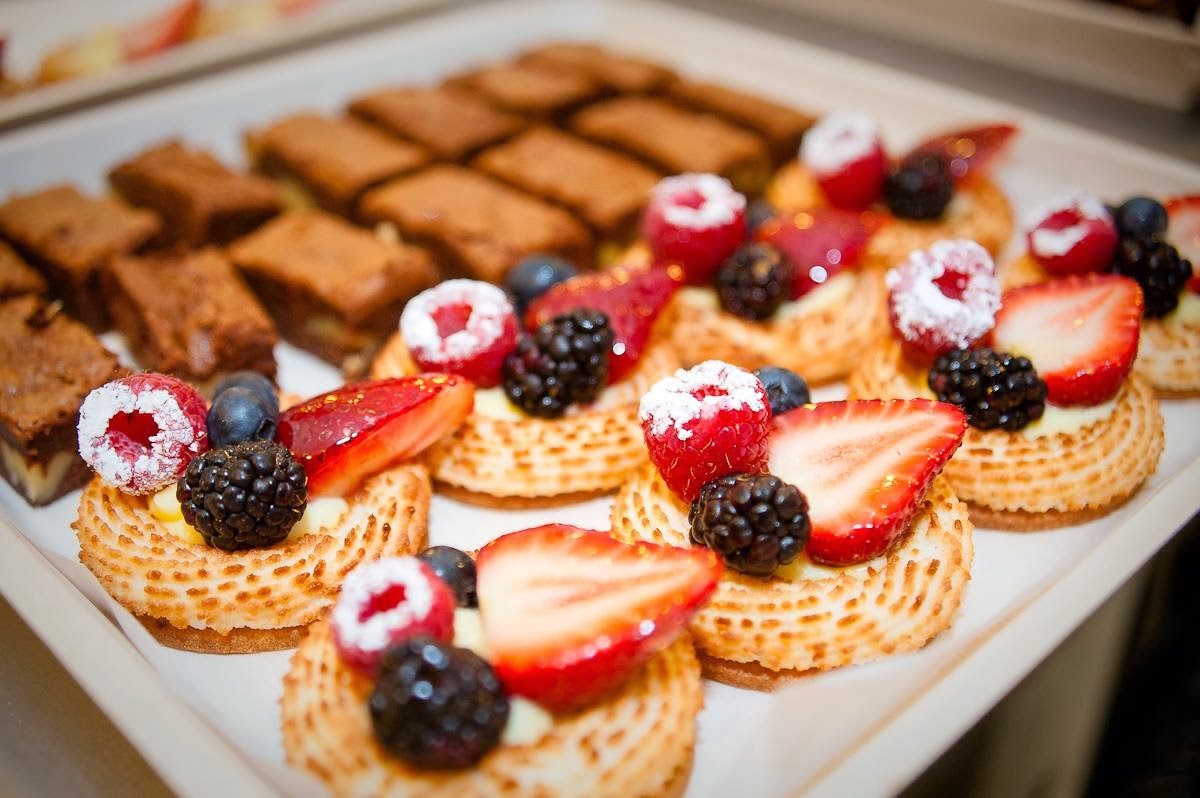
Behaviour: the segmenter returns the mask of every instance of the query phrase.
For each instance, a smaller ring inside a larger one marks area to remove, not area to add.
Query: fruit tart
[[[133,613],[162,644],[201,652],[240,653],[291,647],[303,636],[308,625],[333,603],[342,577],[360,561],[418,551],[425,545],[431,488],[428,470],[413,457],[461,422],[471,410],[473,388],[456,376],[432,374],[349,385],[282,411],[269,380],[245,371],[219,383],[211,408],[197,391],[180,380],[152,373],[136,374],[98,387],[83,401],[78,428],[80,453],[96,474],[83,491],[75,527],[80,545],[80,559],[110,595]]]
[[[769,186],[765,197],[781,212],[811,211],[826,206],[858,211],[870,208],[887,221],[868,244],[864,258],[868,263],[888,268],[904,259],[911,252],[944,238],[970,238],[997,255],[1011,237],[1014,227],[1012,208],[1002,190],[986,175],[989,166],[1017,130],[1012,125],[1000,124],[952,132],[928,139],[894,164],[885,154],[878,125],[867,113],[839,111],[827,114],[804,134],[798,158],[782,168]]]
[[[768,691],[808,670],[824,670],[920,648],[951,624],[969,577],[973,555],[972,526],[965,508],[939,473],[961,442],[966,422],[958,407],[922,399],[809,403],[787,390],[771,390],[754,375],[729,364],[711,360],[659,382],[641,401],[640,416],[651,461],[619,491],[612,509],[613,534],[620,539],[713,549],[727,565],[713,599],[698,613],[690,626],[706,677],[739,686]]]
[[[339,796],[579,796],[681,795],[688,783],[695,740],[695,719],[703,701],[699,665],[685,626],[717,586],[722,563],[710,552],[617,542],[606,534],[552,524],[505,535],[482,548],[475,563],[460,553],[431,550],[417,557],[390,558],[362,565],[348,575],[335,608],[298,647],[285,678],[281,704],[284,747],[289,763],[311,772]]]
[[[1163,398],[1200,397],[1200,276],[1194,271],[1200,259],[1200,195],[1170,197],[1164,204],[1147,197],[1133,197],[1116,207],[1108,207],[1095,195],[1077,194],[1058,198],[1033,214],[1026,235],[1026,252],[1002,269],[1001,281],[1007,287],[1043,282],[1058,276],[1112,271],[1135,279],[1143,291],[1144,304],[1139,347],[1134,369]]]
[[[471,280],[449,280],[413,298],[402,313],[399,329],[377,355],[371,374],[380,378],[434,369],[464,376],[477,385],[475,409],[462,426],[432,447],[427,460],[440,490],[473,503],[502,507],[557,504],[612,491],[645,460],[637,419],[637,401],[653,383],[679,366],[664,332],[679,275],[671,270],[620,269],[601,274],[568,276],[574,271],[560,261],[538,259],[518,264],[509,279],[516,301],[527,306],[522,330],[512,303],[499,287]]]
[[[851,397],[931,397],[961,406],[970,424],[962,448],[946,468],[946,477],[968,506],[975,524],[999,529],[1030,530],[1077,524],[1107,514],[1128,500],[1154,471],[1163,448],[1163,421],[1155,395],[1145,380],[1130,372],[1137,354],[1144,295],[1135,280],[1117,275],[1075,275],[1002,293],[992,260],[978,243],[962,241],[937,241],[929,250],[919,250],[887,274],[893,335],[865,355],[848,382]]]

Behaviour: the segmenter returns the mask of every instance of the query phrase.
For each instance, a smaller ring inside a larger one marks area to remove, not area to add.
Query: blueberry
[[[417,555],[432,571],[450,587],[455,594],[457,603],[461,607],[478,607],[476,592],[476,570],[474,560],[462,551],[449,546],[435,546],[426,549]]]
[[[506,278],[506,287],[514,299],[518,317],[523,316],[525,310],[531,302],[553,286],[577,275],[579,270],[565,259],[553,255],[543,254],[534,254],[523,259],[510,269]]]
[[[796,408],[811,401],[810,391],[806,383],[800,376],[789,370],[780,367],[768,366],[759,369],[754,372],[766,389],[770,407],[773,415],[778,415]]]
[[[215,396],[207,416],[207,424],[210,447],[215,448],[246,441],[269,441],[275,438],[278,412],[264,403],[263,397],[250,388],[238,384],[223,390]]]
[[[758,199],[751,202],[747,208],[745,216],[746,225],[748,234],[751,235],[765,222],[777,214],[777,210],[770,202],[765,199]]]
[[[279,403],[275,388],[271,381],[260,373],[253,371],[244,370],[230,373],[217,382],[213,392],[214,399],[226,390],[235,386],[249,389],[257,395],[274,414],[279,414]]]
[[[1131,236],[1142,238],[1163,234],[1167,230],[1168,220],[1166,211],[1162,204],[1152,199],[1144,197],[1134,197],[1121,204],[1114,219],[1121,236]]]

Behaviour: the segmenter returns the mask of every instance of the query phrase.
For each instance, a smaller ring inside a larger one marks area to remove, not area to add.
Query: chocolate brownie
[[[499,64],[452,76],[445,81],[445,85],[474,92],[501,109],[524,116],[543,120],[562,117],[586,103],[607,93],[602,86],[583,76],[560,71],[552,71],[528,65]]]
[[[552,71],[581,75],[618,93],[648,93],[658,91],[675,79],[675,73],[665,66],[649,61],[614,53],[592,44],[564,42],[543,45],[527,52],[518,59],[518,63],[529,65]]]
[[[476,158],[473,166],[529,192],[561,205],[576,213],[603,238],[617,239],[630,233],[640,211],[661,175],[633,159],[558,130],[541,127],[531,130],[508,142],[489,149]]]
[[[73,187],[64,185],[46,189],[32,194],[12,197],[0,207],[0,233],[14,245],[19,252],[46,275],[54,292],[62,298],[68,311],[97,330],[103,330],[109,323],[102,304],[98,300],[100,271],[111,256],[135,251],[144,245],[160,231],[160,221],[155,213],[130,208],[118,200],[110,198],[93,198],[82,195]]]
[[[294,179],[322,207],[340,214],[350,213],[358,196],[369,187],[418,168],[431,160],[430,153],[423,146],[398,140],[359,120],[351,118],[331,118],[309,113],[300,113],[281,120],[262,130],[247,134],[247,145],[251,158],[262,171],[272,176]]]
[[[526,123],[519,117],[499,110],[472,93],[445,87],[406,87],[380,90],[353,101],[349,107],[351,113],[376,125],[390,133],[418,143],[430,149],[440,160],[462,161],[485,147],[508,138],[523,129]]]
[[[0,240],[0,300],[23,294],[43,295],[47,293],[48,287],[42,275],[30,265],[9,245]]]
[[[581,110],[570,119],[569,127],[579,134],[644,159],[669,173],[699,172],[716,173],[729,179],[738,190],[753,195],[760,193],[769,177],[770,163],[765,143],[761,137],[734,126],[714,116],[685,110],[661,99],[639,96],[627,96],[600,103]]]
[[[509,268],[527,254],[538,252],[556,253],[583,265],[590,265],[591,238],[587,228],[570,214],[486,176],[456,166],[442,165],[396,180],[368,192],[359,203],[359,214],[372,222],[390,222],[406,240],[431,248],[442,267],[451,273],[494,282],[502,281]]]
[[[192,246],[210,243],[223,244],[245,234],[279,212],[282,206],[280,192],[272,181],[262,176],[233,172],[206,151],[189,149],[177,141],[170,141],[145,151],[133,159],[117,166],[108,175],[113,188],[133,204],[152,208],[164,219],[164,241]]]
[[[84,484],[91,473],[78,454],[76,431],[79,407],[89,391],[128,372],[119,365],[117,357],[103,347],[86,327],[59,311],[59,304],[47,304],[36,296],[26,295],[0,302],[0,383],[6,388],[0,392],[0,473],[33,506],[43,505]]]
[[[667,95],[670,99],[694,110],[715,114],[738,126],[746,128],[760,135],[767,141],[774,163],[780,164],[796,157],[801,137],[814,121],[814,117],[791,108],[754,95],[743,93],[715,83],[680,80],[668,86]]]
[[[430,255],[415,247],[381,240],[370,232],[319,210],[286,213],[234,244],[228,250],[230,257],[255,289],[288,341],[352,371],[396,328],[403,305],[411,296],[437,283],[438,275]]]
[[[172,374],[205,386],[221,374],[246,368],[273,377],[276,367],[273,350],[277,335],[271,320],[226,257],[214,248],[185,252],[165,252],[142,257],[124,256],[113,258],[103,280],[105,298],[116,328],[121,332],[139,364],[149,370]]]

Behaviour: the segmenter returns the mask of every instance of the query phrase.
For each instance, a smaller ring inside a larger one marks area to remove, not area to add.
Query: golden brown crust
[[[163,619],[144,616],[135,616],[144,628],[162,644],[171,648],[201,653],[224,654],[241,654],[258,653],[295,648],[307,634],[308,626],[296,626],[279,629],[251,629],[243,627],[231,629],[228,633],[223,634],[210,629],[199,629],[191,627],[180,629]]]
[[[570,493],[541,496],[497,496],[467,489],[450,483],[436,481],[437,493],[459,501],[481,507],[503,510],[542,509],[570,505],[594,499],[607,494],[608,490],[579,491]]]
[[[691,642],[685,636],[649,662],[611,697],[582,711],[556,717],[553,727],[541,740],[527,746],[501,745],[474,767],[463,771],[428,771],[410,767],[385,752],[372,734],[367,707],[371,681],[343,666],[333,645],[328,623],[317,623],[293,656],[281,702],[284,747],[288,762],[317,776],[337,795],[442,796],[519,796],[578,795],[620,798],[681,794],[687,782],[695,740],[695,718],[703,703],[700,670]]]
[[[771,692],[780,687],[798,680],[807,674],[816,672],[812,670],[797,670],[793,669],[771,670],[756,663],[746,663],[717,658],[700,651],[698,654],[704,678],[737,687],[762,692]]]
[[[848,568],[822,568],[808,563],[798,578],[756,578],[727,569],[712,599],[695,617],[690,628],[699,649],[711,660],[706,672],[721,680],[755,689],[768,689],[804,670],[824,670],[918,649],[950,625],[969,577],[973,553],[972,528],[965,506],[954,497],[944,479],[936,479],[907,533],[885,556]],[[612,510],[613,536],[623,540],[645,540],[668,545],[688,546],[688,506],[671,493],[653,466],[646,465],[619,492]],[[747,663],[757,667],[739,668],[725,663]]]

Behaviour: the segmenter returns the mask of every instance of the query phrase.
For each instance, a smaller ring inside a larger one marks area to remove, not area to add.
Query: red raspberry
[[[150,494],[177,481],[193,458],[208,448],[206,420],[207,404],[203,396],[188,384],[176,378],[156,373],[140,373],[112,381],[91,391],[81,405],[78,426],[79,453],[105,483],[131,494]]]
[[[693,285],[709,285],[719,265],[729,257],[746,236],[745,197],[734,190],[726,179],[710,174],[688,173],[662,179],[654,189],[642,220],[642,234],[658,263],[679,263],[684,269],[686,282]]]
[[[992,258],[986,250],[976,242],[964,239],[944,239],[936,242],[927,250],[916,250],[902,263],[888,272],[889,312],[892,328],[900,339],[906,355],[915,363],[925,363],[955,348],[968,348],[991,330],[1000,304],[1000,288]]]
[[[1080,274],[1097,271],[1106,271],[1111,263],[1119,237],[1115,222],[1102,201],[1090,194],[1062,197],[1042,210],[1026,234],[1027,246],[1030,253],[1047,272],[1056,275]]]
[[[818,182],[831,205],[851,210],[864,209],[881,196],[888,167],[877,125],[869,115],[861,112],[835,112],[826,115],[804,134],[800,152],[801,161]]]
[[[504,292],[494,285],[474,280],[458,279],[444,282],[417,295],[406,305],[400,320],[400,330],[413,359],[422,370],[450,372],[471,379],[480,389],[499,385],[504,358],[516,348],[518,324],[513,308]]]
[[[641,399],[639,414],[650,458],[672,491],[686,501],[693,501],[707,482],[732,473],[763,473],[767,470],[768,442],[771,414],[766,392],[761,382],[750,372],[720,361],[707,361],[657,382]]]
[[[374,673],[383,654],[394,645],[413,636],[426,635],[448,642],[453,638],[455,601],[454,592],[428,566],[416,557],[392,557],[365,563],[352,570],[344,580],[337,602],[330,616],[335,645],[346,663],[369,675]]]

